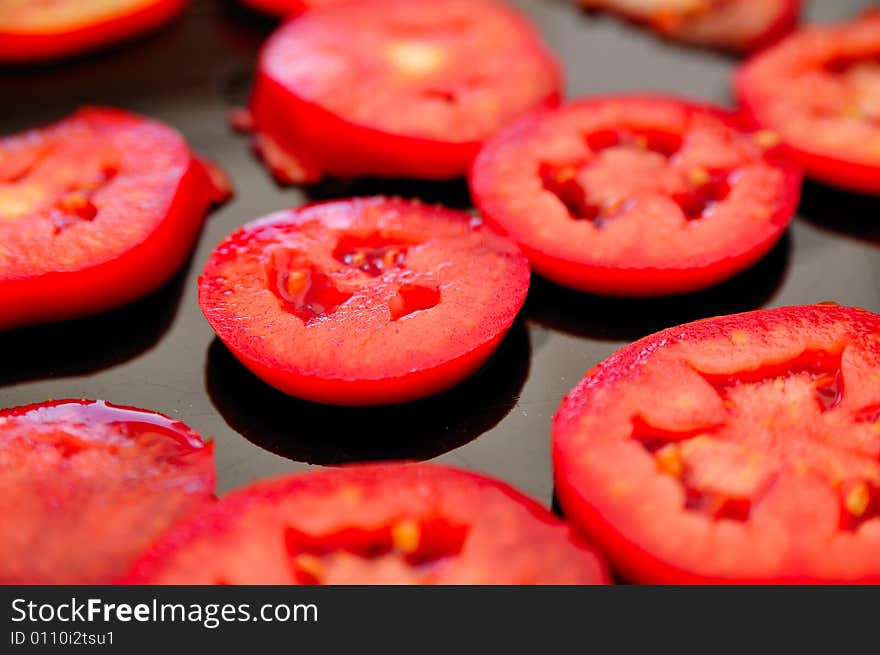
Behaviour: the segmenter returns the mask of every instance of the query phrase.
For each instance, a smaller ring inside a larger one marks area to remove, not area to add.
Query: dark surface
[[[130,307],[83,321],[0,334],[0,406],[11,406],[63,397],[97,398],[162,411],[215,438],[221,492],[257,478],[304,468],[303,461],[324,464],[379,458],[431,458],[484,471],[507,480],[549,504],[552,492],[549,440],[550,420],[561,398],[589,368],[625,343],[659,329],[707,315],[829,300],[880,311],[880,200],[852,196],[809,184],[797,219],[781,244],[754,269],[711,291],[681,298],[645,301],[602,299],[568,291],[536,278],[524,314],[495,359],[472,380],[443,396],[404,407],[358,410],[322,407],[282,396],[250,375],[215,338],[196,305],[196,277],[212,248],[234,227],[272,211],[315,199],[355,193],[393,192],[466,207],[467,193],[463,183],[433,185],[333,181],[311,190],[279,189],[249,152],[247,141],[227,129],[227,111],[245,101],[258,47],[274,24],[227,2],[195,1],[183,18],[154,35],[105,52],[50,67],[0,71],[0,132],[11,132],[60,117],[81,104],[113,104],[163,119],[183,132],[195,148],[224,165],[237,187],[237,198],[210,216],[189,267],[165,289]],[[533,16],[567,68],[569,96],[624,90],[659,90],[726,102],[728,78],[735,61],[724,55],[660,42],[647,33],[610,19],[585,16],[562,0],[521,0],[516,2]],[[850,15],[869,1],[812,1],[810,16],[821,21]]]

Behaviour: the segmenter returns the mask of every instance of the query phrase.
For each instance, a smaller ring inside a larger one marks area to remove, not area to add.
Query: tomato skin
[[[325,176],[352,178],[367,176],[437,180],[452,179],[464,175],[488,133],[476,138],[462,138],[453,133],[431,136],[409,133],[405,130],[390,131],[364,121],[356,121],[326,107],[295,86],[284,83],[271,69],[282,70],[280,53],[291,42],[307,37],[312,30],[327,29],[321,24],[328,19],[320,15],[361,11],[361,3],[355,2],[328,9],[284,24],[272,35],[263,49],[248,110],[255,135],[254,144],[279,182],[284,184],[316,182]],[[482,0],[474,7],[517,33],[519,51],[516,56],[531,58],[541,68],[547,90],[542,96],[530,98],[528,109],[557,106],[562,95],[562,75],[558,64],[542,43],[527,19],[511,8],[491,0]],[[436,20],[441,23],[445,15],[444,4],[456,5],[448,0],[441,0],[432,8],[432,0],[404,0],[396,4],[404,7],[424,5],[422,11],[436,12]],[[393,14],[397,10],[394,0],[379,0],[388,5],[376,11]],[[419,111],[419,106],[401,107],[401,112]],[[361,21],[364,16],[357,14],[350,20]],[[385,28],[378,24],[372,27],[378,31]],[[504,120],[499,119],[496,130]],[[499,97],[501,104],[507,99]]]
[[[600,9],[615,12],[636,23],[646,23],[657,33],[663,37],[698,46],[710,47],[734,53],[751,53],[773,45],[794,29],[798,23],[802,8],[802,0],[778,0],[776,10],[771,6],[767,8],[770,12],[765,23],[750,31],[743,33],[737,33],[741,17],[735,14],[724,16],[726,22],[734,25],[734,30],[718,29],[718,25],[706,27],[711,19],[700,16],[695,18],[677,17],[670,11],[668,16],[659,10],[656,15],[648,15],[635,11],[627,11],[625,7],[618,9],[615,0],[580,0],[580,5],[586,9]],[[731,5],[739,4],[746,10],[755,10],[748,5],[755,0],[732,0]],[[709,8],[710,17],[714,10]]]
[[[123,583],[132,584],[462,584],[606,584],[610,582],[603,560],[542,506],[502,482],[477,474],[439,465],[392,463],[348,466],[261,481],[231,493],[212,508],[175,527],[137,561]],[[410,552],[418,563],[394,565],[389,559],[406,559],[406,543],[401,554],[396,536],[386,552],[375,543],[400,525],[417,526],[415,541],[423,551]],[[357,573],[349,572],[344,580],[333,573],[335,554],[342,553],[350,561],[360,558],[360,548],[367,551]],[[300,551],[310,560],[315,578],[304,581],[294,570]],[[286,549],[274,533],[282,528],[297,535],[297,550],[292,552],[288,536]],[[235,561],[242,549],[257,556],[251,561]]]
[[[779,236],[771,236],[747,252],[730,257],[717,264],[698,270],[687,270],[636,268],[613,270],[599,266],[590,266],[577,262],[561,260],[553,254],[523,246],[523,250],[537,273],[548,279],[575,290],[609,297],[648,298],[690,293],[715,286],[756,264],[770,252],[778,240]]]
[[[314,104],[293,96],[278,82],[258,71],[250,108],[252,119],[257,128],[255,145],[278,181],[283,184],[317,183],[327,174],[343,178],[356,178],[365,176],[400,177],[440,181],[460,177],[479,150],[482,142],[450,143],[388,134],[368,127],[354,124]],[[270,153],[275,148],[279,149],[296,164],[275,163]],[[546,100],[548,107],[558,103],[558,95]],[[267,145],[266,139],[272,139],[273,145]]]
[[[556,495],[567,517],[609,556],[614,567],[627,581],[654,584],[799,584],[878,583],[880,576],[874,513],[869,515],[858,531],[848,532],[842,527],[827,535],[807,522],[768,522],[766,514],[742,524],[726,517],[707,523],[689,504],[669,504],[679,497],[670,493],[671,477],[646,465],[639,449],[630,448],[636,436],[616,441],[630,422],[635,433],[639,415],[626,419],[616,403],[635,403],[643,412],[670,404],[684,384],[675,368],[680,363],[703,376],[705,368],[739,369],[728,360],[744,361],[743,366],[785,366],[790,353],[797,358],[801,348],[822,348],[845,342],[842,370],[853,378],[841,381],[844,401],[850,392],[858,399],[845,410],[860,415],[880,416],[878,385],[861,386],[880,370],[880,317],[864,310],[827,305],[772,309],[706,319],[659,332],[625,347],[592,369],[564,399],[553,421],[553,457]],[[624,400],[627,394],[643,393],[654,370],[662,377],[663,391],[657,390],[659,400],[636,395],[634,401]],[[813,482],[816,472],[798,473],[796,462],[792,469],[778,474],[771,484],[790,483],[801,475]],[[626,507],[615,499],[632,488],[642,490],[642,507]],[[786,512],[799,505],[809,506],[810,497],[791,497]],[[826,458],[829,475],[848,475],[835,470],[836,462]],[[759,370],[741,370],[745,381],[759,375]],[[760,354],[742,354],[751,343]],[[770,492],[765,488],[756,502],[763,502]],[[770,425],[776,415],[767,409],[766,419]]]
[[[807,138],[793,134],[789,137],[789,123],[802,117],[792,116],[783,122],[774,116],[768,101],[772,96],[767,92],[785,93],[775,88],[771,75],[783,78],[801,73],[801,69],[818,70],[824,65],[851,54],[857,56],[862,53],[864,38],[859,33],[872,30],[880,48],[880,13],[870,11],[851,22],[822,27],[812,26],[795,33],[771,48],[750,59],[738,69],[733,80],[733,93],[742,110],[754,123],[777,131],[795,160],[803,167],[808,177],[840,189],[873,195],[880,195],[880,158],[857,151],[850,143],[839,147],[825,147],[817,140],[810,144],[809,139],[822,129],[831,131],[833,127],[825,128],[815,121],[815,129]],[[858,46],[852,36],[859,35]]]
[[[248,6],[259,11],[281,17],[297,16],[307,11],[344,2],[357,1],[361,0],[241,0]]]
[[[114,584],[148,545],[176,522],[212,502],[215,479],[213,446],[184,424],[152,411],[91,400],[57,400],[0,411],[0,441],[3,445],[4,466],[0,468],[4,529],[0,534],[0,581],[5,584]]]
[[[282,369],[250,356],[244,351],[226,343],[238,359],[255,375],[271,386],[291,396],[323,404],[351,406],[371,406],[409,402],[441,393],[455,386],[479,370],[495,352],[505,336],[505,331],[458,358],[443,363],[430,369],[408,372],[404,375],[373,380],[329,379],[308,374],[300,374]]]
[[[523,213],[521,199],[527,193],[536,193],[530,186],[531,180],[517,180],[511,183],[516,188],[519,200],[511,201],[504,187],[511,172],[506,160],[521,156],[520,169],[530,171],[541,154],[533,151],[541,133],[548,140],[546,127],[558,120],[562,125],[568,116],[603,112],[616,105],[634,115],[641,111],[647,114],[672,107],[692,116],[706,116],[718,120],[736,133],[751,131],[743,117],[718,107],[694,103],[670,97],[646,95],[622,95],[574,100],[557,109],[537,111],[508,126],[485,144],[470,170],[469,183],[475,203],[489,223],[508,233],[518,242],[537,273],[567,287],[584,292],[621,297],[652,297],[692,292],[713,286],[752,266],[767,254],[779,240],[793,216],[799,204],[802,172],[777,146],[766,150],[763,156],[779,173],[778,191],[760,229],[728,245],[725,252],[710,255],[700,252],[673,252],[662,264],[647,262],[636,255],[627,260],[609,261],[593,260],[589,251],[572,249],[566,238],[560,243],[535,233],[521,218]],[[743,219],[754,220],[754,216],[745,215]]]
[[[211,205],[225,200],[232,192],[221,170],[189,153],[189,165],[176,183],[173,199],[150,233],[141,241],[131,244],[127,250],[110,259],[82,266],[76,270],[65,269],[49,270],[34,274],[21,274],[0,279],[0,331],[41,323],[60,321],[98,313],[130,303],[158,289],[174,276],[187,257],[200,231],[206,212]],[[108,122],[142,120],[128,113],[106,108],[86,108],[64,120],[79,120],[84,116],[100,116]]]
[[[287,394],[319,403],[358,406],[403,403],[445,391],[478,370],[497,349],[525,300],[529,282],[529,264],[513,243],[463,213],[399,199],[376,197],[314,204],[254,221],[228,236],[213,252],[199,280],[199,301],[202,311],[223,342],[244,365],[265,382]],[[442,299],[420,315],[406,316],[400,323],[384,314],[383,300],[374,298],[375,284],[396,284],[405,278],[361,278],[336,260],[328,260],[323,250],[332,241],[363,232],[406,234],[437,257],[448,257],[445,265],[417,271],[424,284],[442,289]],[[310,325],[284,308],[265,280],[265,258],[287,240],[286,231],[295,236],[316,221],[323,224],[310,261],[322,261],[329,275],[356,295],[343,302],[344,318],[339,322],[331,312]],[[479,302],[472,295],[475,272],[461,267],[497,266],[497,271],[486,271]],[[478,303],[490,302],[490,288],[498,299],[492,309]],[[371,333],[368,341],[345,329]],[[241,314],[259,318],[242,322],[235,317]],[[348,348],[347,341],[360,343],[359,350]],[[316,346],[329,338],[335,345]],[[377,360],[379,350],[388,354]]]
[[[243,4],[255,10],[276,16],[296,16],[306,10],[306,6],[304,0],[242,0]]]
[[[181,13],[186,6],[187,0],[157,0],[147,6],[126,15],[111,18],[97,23],[78,26],[63,32],[28,33],[4,32],[0,27],[0,63],[15,64],[44,61],[68,57],[79,53],[104,47],[156,29]]]
[[[746,45],[744,49],[747,54],[751,54],[772,46],[779,42],[796,29],[799,22],[803,7],[803,0],[788,0],[786,11],[780,14],[775,22],[768,26],[767,30],[762,34],[755,37],[751,42]]]

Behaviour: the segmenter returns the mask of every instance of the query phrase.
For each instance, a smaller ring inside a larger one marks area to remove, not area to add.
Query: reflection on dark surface
[[[807,180],[803,187],[799,216],[818,227],[825,230],[846,235],[876,244],[880,244],[880,198],[849,193],[818,184]]]
[[[787,233],[766,257],[753,267],[728,281],[710,289],[691,294],[663,298],[635,299],[602,297],[581,293],[562,287],[535,275],[531,287],[524,311],[527,318],[541,325],[565,332],[575,336],[612,341],[632,341],[665,328],[707,317],[753,310],[759,308],[769,301],[780,286],[788,267],[790,248],[790,237]]]
[[[0,386],[30,381],[87,374],[119,364],[144,353],[156,344],[166,332],[176,315],[183,289],[189,270],[189,264],[166,285],[152,294],[132,304],[101,314],[72,321],[34,326],[7,332],[0,332]]]
[[[357,196],[387,195],[408,198],[417,198],[430,204],[441,204],[448,207],[462,210],[471,208],[472,202],[466,181],[462,179],[438,182],[413,180],[396,180],[372,178],[355,180],[327,179],[304,189],[307,198],[312,202]]]
[[[530,348],[527,330],[521,322],[517,322],[491,360],[471,378],[444,394],[419,401],[396,406],[351,408],[322,405],[293,398],[265,384],[242,365],[218,338],[209,347],[206,369],[206,384],[211,401],[229,425],[253,443],[273,453],[301,462],[330,465],[361,461],[388,460],[424,460],[433,458],[467,443],[495,426],[515,405],[529,370]]]

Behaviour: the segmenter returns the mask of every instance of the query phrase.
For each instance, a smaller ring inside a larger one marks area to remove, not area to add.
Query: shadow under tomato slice
[[[379,197],[322,203],[278,213],[246,225],[225,239],[213,252],[199,280],[199,302],[208,321],[229,349],[257,376],[283,392],[307,400],[339,405],[379,405],[406,402],[447,390],[480,368],[497,348],[522,306],[529,284],[528,264],[513,242],[486,227],[480,219],[464,213],[405,200]]]
[[[187,0],[54,0],[47,2],[28,0],[5,0],[0,6],[0,64],[37,62],[65,57],[111,44],[154,30],[182,12]]]
[[[561,94],[559,67],[528,20],[511,6],[479,0],[375,0],[369,3],[348,2],[310,13],[282,25],[263,46],[248,112],[237,114],[235,125],[255,132],[254,144],[275,177],[282,183],[315,183],[325,176],[355,178],[363,176],[441,180],[463,177],[481,143],[508,121],[539,107],[556,105]]]
[[[180,271],[170,282],[157,291],[140,300],[120,308],[85,318],[57,323],[32,326],[0,333],[0,360],[5,363],[0,369],[0,387],[29,381],[55,379],[98,372],[130,360],[152,349],[162,339],[177,315],[189,268],[189,263]]]
[[[87,107],[52,125],[0,138],[0,330],[81,317],[118,307],[151,293],[167,282],[184,263],[197,236],[209,207],[226,199],[232,193],[221,170],[193,155],[182,136],[168,126],[121,110]]]
[[[792,244],[787,232],[765,258],[747,270],[713,288],[689,294],[655,298],[616,298],[584,294],[556,284],[538,276],[533,277],[523,312],[528,321],[575,336],[606,341],[629,342],[670,327],[709,316],[728,314],[758,309],[773,301],[788,276]]]
[[[528,333],[522,323],[517,321],[488,363],[465,382],[442,394],[419,401],[399,405],[365,408],[342,408],[311,403],[293,398],[267,386],[243,366],[217,338],[211,343],[206,364],[206,385],[212,402],[231,428],[261,448],[296,461],[325,465],[386,460],[428,460],[460,447],[490,430],[511,411],[528,376],[530,352]]]
[[[573,289],[607,296],[646,297],[682,294],[704,289],[724,281],[761,260],[781,237],[796,210],[802,176],[771,134],[744,128],[737,116],[722,109],[667,97],[622,95],[576,101],[557,109],[539,112],[508,127],[485,144],[473,166],[469,180],[475,203],[489,223],[499,226],[520,244],[538,274]]]
[[[797,216],[824,231],[872,244],[880,245],[880,224],[877,220],[877,198],[865,195],[859,195],[819,184],[808,180],[803,186],[802,203]],[[842,206],[846,206],[846,212],[839,211]]]
[[[215,476],[212,448],[184,424],[154,412],[112,405],[103,401],[61,400],[0,411],[0,505],[4,527],[0,533],[0,580],[5,584],[112,584],[126,571],[136,557],[171,525],[213,499]]]
[[[213,507],[174,528],[136,563],[125,582],[141,584],[602,584],[609,580],[602,560],[547,510],[500,481],[443,466],[419,464],[355,465],[259,482],[229,494]]]
[[[704,320],[666,330],[629,345],[598,366],[565,398],[554,420],[553,441],[557,493],[565,515],[606,550],[625,578],[637,582],[684,583],[702,582],[769,583],[875,582],[880,579],[880,563],[876,556],[880,532],[880,315],[830,304],[765,310]]]

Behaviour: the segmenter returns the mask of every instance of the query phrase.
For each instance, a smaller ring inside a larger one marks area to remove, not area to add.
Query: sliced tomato
[[[0,411],[0,513],[4,519],[0,533],[0,584],[109,584],[117,580],[147,546],[175,522],[212,500],[215,480],[212,446],[184,424],[154,412],[112,405],[101,401],[63,400]]]
[[[605,551],[623,574],[633,581],[659,583],[731,582],[770,583],[880,582],[880,317],[864,310],[825,305],[766,310],[705,320],[669,329],[629,345],[592,370],[564,400],[553,424],[553,452],[557,494],[566,515]]]
[[[250,122],[256,131],[258,149],[281,182],[313,182],[325,175],[344,177],[370,176],[445,179],[463,175],[482,142],[510,119],[536,107],[558,103],[561,82],[558,67],[527,20],[511,7],[486,0],[373,0],[330,7],[289,22],[271,36],[260,57],[258,73],[250,105]]]
[[[223,173],[195,157],[180,134],[163,124],[115,109],[86,108],[57,123],[20,134],[0,138],[0,330],[87,315],[126,304],[154,290],[170,279],[187,257],[199,231],[208,207],[230,195]]]
[[[714,285],[755,263],[778,241],[797,208],[802,174],[783,155],[774,134],[743,131],[734,116],[718,108],[662,97],[620,96],[581,100],[558,109],[538,112],[504,129],[481,150],[469,176],[473,197],[487,220],[505,229],[524,249],[536,271],[550,279],[573,288],[594,293],[625,296],[653,296],[687,292]]]
[[[346,467],[259,482],[229,495],[216,504],[174,528],[136,563],[126,582],[136,584],[607,584],[606,568],[599,556],[573,536],[570,529],[540,505],[503,483],[477,474],[436,465],[388,464]]]
[[[738,101],[755,122],[777,132],[811,178],[837,187],[870,194],[880,194],[880,11],[874,11],[848,23],[805,28],[747,63],[737,73],[734,86]]]
[[[453,386],[479,368],[495,350],[523,304],[529,284],[529,264],[513,242],[498,235],[468,214],[404,200],[377,197],[325,203],[274,214],[244,226],[224,240],[212,254],[199,281],[199,302],[208,321],[226,345],[256,375],[287,394],[324,403],[349,405],[390,404],[427,396]]]
[[[634,21],[647,24],[655,31],[665,37],[688,43],[738,52],[754,51],[774,43],[791,31],[797,25],[802,5],[801,0],[579,0],[583,8],[614,12]]]
[[[296,16],[306,11],[341,4],[344,2],[361,2],[365,0],[241,0],[247,5],[259,11],[279,16]]]
[[[3,0],[0,4],[0,63],[28,62],[59,58],[111,44],[154,29],[180,13],[185,6],[187,0]]]

